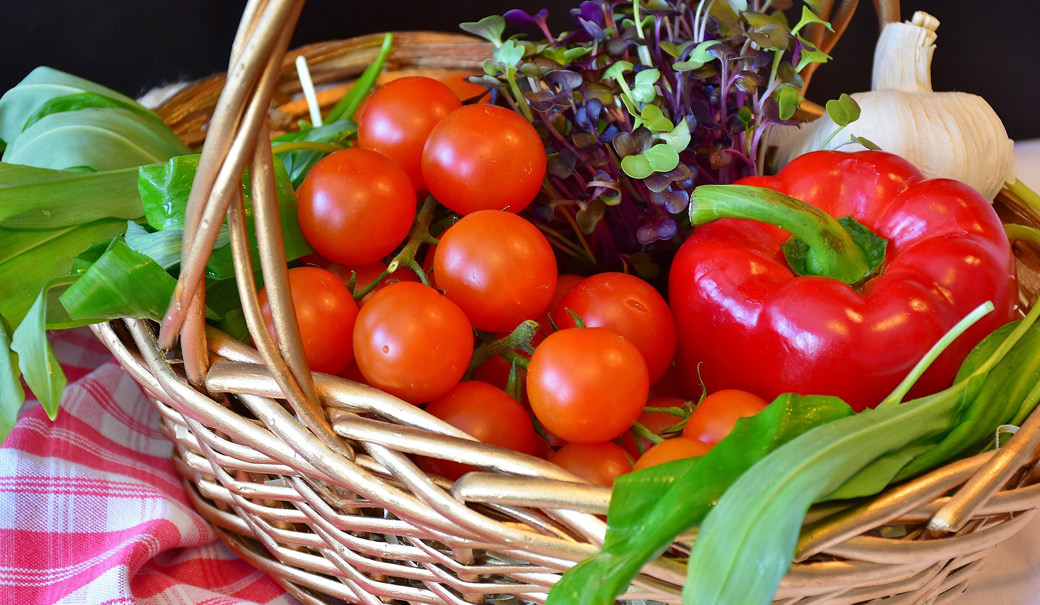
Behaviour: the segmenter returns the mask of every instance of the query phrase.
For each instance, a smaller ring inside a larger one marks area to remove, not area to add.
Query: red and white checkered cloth
[[[225,605],[249,603],[292,605],[300,603],[269,577],[236,556],[217,539],[203,518],[192,510],[170,457],[173,446],[158,429],[159,416],[135,382],[118,365],[108,351],[86,330],[69,330],[54,334],[51,340],[69,380],[58,419],[52,423],[36,401],[27,402],[14,430],[0,449],[0,602],[20,604],[188,604]]]

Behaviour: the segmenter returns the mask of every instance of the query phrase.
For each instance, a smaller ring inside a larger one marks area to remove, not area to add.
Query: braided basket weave
[[[271,0],[248,4],[232,55],[230,74],[195,83],[168,99],[157,111],[187,143],[206,142],[187,217],[181,279],[162,326],[140,320],[122,320],[94,326],[94,331],[153,399],[175,448],[175,460],[193,504],[231,548],[306,603],[328,602],[331,597],[354,603],[425,603],[540,602],[563,571],[598,548],[604,534],[610,490],[586,484],[548,462],[480,444],[415,407],[370,387],[307,371],[286,293],[285,265],[274,203],[269,137],[306,115],[292,61],[305,54],[324,101],[332,102],[376,56],[382,35],[314,45],[285,55],[301,2]],[[948,465],[867,501],[833,504],[810,511],[795,563],[775,594],[779,603],[946,602],[958,595],[989,549],[1025,526],[1040,506],[1040,476],[1035,468],[1040,440],[1040,413],[1034,413],[1004,448]],[[206,326],[202,314],[202,270],[219,226],[227,218],[244,307],[256,349]],[[475,73],[490,50],[485,43],[460,35],[397,33],[387,71],[394,75],[445,70]],[[668,554],[645,568],[624,599],[678,603],[690,539],[680,538]],[[248,166],[262,269],[277,323],[278,343],[262,328],[238,182]],[[484,469],[452,483],[423,474],[409,456],[415,454],[464,462]],[[1018,248],[1023,308],[1035,303],[1040,285],[1037,250]],[[1036,219],[1011,199],[998,200],[1004,221],[1036,223]]]

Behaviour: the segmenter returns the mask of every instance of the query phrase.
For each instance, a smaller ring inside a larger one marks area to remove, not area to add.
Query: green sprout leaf
[[[665,40],[663,40],[658,44],[666,53],[676,59],[680,59],[684,51],[695,42],[693,40],[689,40],[680,44]]]
[[[660,73],[658,69],[646,69],[636,74],[634,85],[632,88],[632,97],[634,101],[642,103],[652,103],[656,97],[656,92],[654,85],[660,77]]]
[[[702,67],[715,58],[707,52],[711,47],[722,43],[718,40],[710,40],[699,43],[691,52],[687,60],[682,62],[678,62],[673,65],[673,68],[678,71],[686,71],[698,69]]]
[[[798,107],[805,98],[795,86],[785,84],[780,86],[776,90],[775,95],[779,108],[779,117],[783,120],[788,120],[792,118]]]
[[[667,132],[672,130],[674,126],[670,120],[666,117],[660,107],[652,104],[647,104],[643,109],[639,117],[634,121],[633,128],[644,126],[653,133]]]
[[[676,168],[679,162],[679,154],[674,148],[667,144],[659,143],[647,150],[644,154],[655,172],[668,172]]]
[[[860,108],[858,104],[852,97],[843,92],[838,99],[833,99],[826,102],[826,110],[827,114],[836,125],[843,127],[857,120],[860,115]]]
[[[798,64],[796,65],[795,70],[800,73],[806,66],[812,63],[825,63],[831,59],[830,55],[813,47],[811,44],[799,38],[803,42],[803,46]]]
[[[654,171],[648,159],[645,154],[641,154],[631,155],[624,157],[621,162],[621,169],[630,177],[636,179],[644,179],[652,175]]]
[[[476,22],[465,22],[460,24],[460,29],[469,33],[485,39],[491,42],[497,47],[502,45],[501,38],[505,30],[506,23],[503,17],[495,15],[491,15]]]
[[[799,21],[791,31],[791,35],[797,35],[802,28],[812,23],[816,23],[824,25],[829,30],[833,32],[833,27],[827,21],[820,18],[807,6],[803,5],[802,10],[801,17]]]
[[[691,135],[689,126],[685,119],[678,122],[669,132],[657,134],[657,138],[669,146],[677,152],[681,153],[687,149],[691,140]]]
[[[521,61],[525,54],[525,47],[516,43],[514,40],[510,39],[503,43],[494,50],[493,57],[507,68],[515,69],[516,65]]]
[[[865,137],[852,135],[851,138],[851,142],[858,144],[868,149],[878,151],[883,150],[880,146]]]

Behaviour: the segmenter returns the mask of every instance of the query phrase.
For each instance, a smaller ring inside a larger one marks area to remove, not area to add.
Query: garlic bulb
[[[940,177],[956,179],[973,187],[991,201],[1005,184],[1015,180],[1015,162],[1012,142],[999,118],[987,102],[979,96],[962,92],[933,92],[930,71],[938,20],[926,13],[918,11],[911,22],[887,24],[881,33],[875,50],[872,91],[852,94],[862,110],[859,119],[847,126],[845,132],[826,142],[837,127],[827,115],[800,127],[780,128],[770,142],[778,146],[774,161],[777,169],[801,154],[822,148],[863,149],[860,144],[849,144],[849,134],[869,139],[882,149],[902,156],[912,162],[929,178]]]

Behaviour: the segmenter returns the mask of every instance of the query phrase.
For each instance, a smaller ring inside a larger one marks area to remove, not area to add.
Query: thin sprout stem
[[[1016,178],[1015,182],[1004,185],[1008,190],[1031,208],[1035,212],[1040,213],[1040,195],[1024,184],[1021,180]]]

